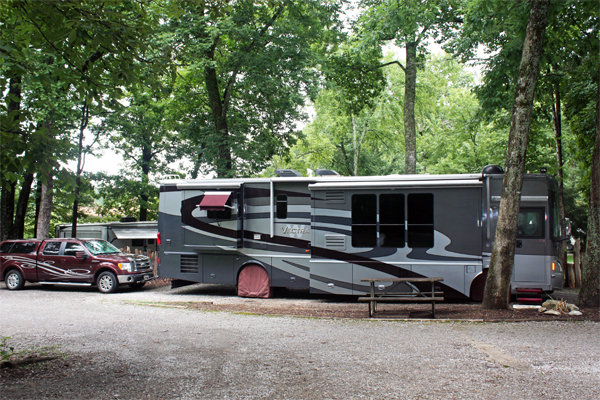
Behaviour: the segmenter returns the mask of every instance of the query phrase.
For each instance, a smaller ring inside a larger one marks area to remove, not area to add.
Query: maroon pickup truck
[[[115,292],[120,285],[127,285],[136,289],[140,288],[154,276],[149,257],[141,255],[126,254],[105,240],[91,239],[48,239],[42,240],[32,239],[30,240],[8,240],[0,243],[0,280],[5,280],[7,288],[11,290],[21,289],[26,281],[47,284],[97,285],[100,292],[107,293]]]

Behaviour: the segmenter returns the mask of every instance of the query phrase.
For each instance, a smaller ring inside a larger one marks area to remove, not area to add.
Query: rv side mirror
[[[88,255],[84,252],[77,252],[75,255],[77,259],[87,259],[88,257]]]

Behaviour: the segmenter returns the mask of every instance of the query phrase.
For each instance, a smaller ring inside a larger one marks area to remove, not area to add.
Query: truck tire
[[[118,286],[117,278],[115,274],[109,271],[104,271],[98,276],[97,282],[98,290],[103,293],[112,293],[116,291]]]
[[[24,284],[23,276],[19,270],[11,270],[5,277],[5,281],[7,289],[12,290],[19,290],[23,288]]]

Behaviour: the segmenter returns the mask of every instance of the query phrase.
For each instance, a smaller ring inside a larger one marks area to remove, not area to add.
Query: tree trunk
[[[539,61],[542,53],[550,0],[533,0],[531,4],[531,10],[523,50],[518,80],[515,94],[506,160],[506,171],[504,177],[495,238],[485,287],[482,308],[487,309],[507,309],[509,304],[510,284],[514,263],[515,246],[518,224],[518,218],[528,139],[535,89],[539,72]]]
[[[1,241],[14,238],[14,223],[13,223],[15,200],[15,194],[16,182],[9,183],[2,178],[2,185],[0,197],[0,237]]]
[[[218,79],[216,70],[210,66],[205,69],[205,82],[214,124],[218,139],[218,157],[215,168],[218,178],[231,177],[232,169],[232,160],[231,149],[229,143],[229,135],[227,123],[227,109],[223,107],[223,103],[218,84]],[[210,53],[211,59],[214,54]]]
[[[416,89],[417,72],[416,63],[417,45],[414,41],[406,44],[406,65],[405,74],[404,117],[405,141],[405,174],[416,174],[416,134],[415,111]]]
[[[579,293],[579,303],[584,306],[589,306],[600,307],[600,198],[600,80],[598,83],[598,94],[595,143],[593,153],[591,179],[591,185],[588,210],[587,238],[585,256],[583,261],[582,276],[582,287]],[[600,79],[600,69],[598,78]]]
[[[35,196],[35,204],[36,202],[35,210],[34,225],[34,229],[33,234],[36,235],[37,233],[39,218],[41,205],[42,191],[42,185],[39,179],[40,175],[38,172],[37,177],[37,182]]]
[[[45,239],[50,237],[49,232],[51,216],[53,204],[53,172],[51,169],[46,176],[47,182],[42,184],[42,189],[40,205],[40,209],[36,234],[36,238],[41,239]]]
[[[17,238],[14,229],[15,197],[16,182],[12,182],[6,181],[3,173],[0,182],[1,189],[0,198],[0,241],[3,240]],[[14,136],[19,136],[21,132],[20,129],[20,110],[22,93],[21,88],[22,79],[20,75],[10,77],[9,84],[9,90],[6,98],[7,106],[8,125],[2,128]],[[3,159],[0,155],[0,164],[4,173],[5,164]],[[14,167],[10,169],[14,171]]]
[[[557,176],[559,185],[558,198],[560,214],[560,228],[561,230],[559,236],[564,237],[566,236],[566,215],[564,201],[564,167],[562,147],[562,118],[561,107],[560,86],[557,82],[553,95],[552,113],[553,117],[553,123],[555,134],[556,151],[557,161]],[[562,241],[559,250],[561,265],[566,265],[567,259],[566,242]]]
[[[139,221],[147,221],[147,206],[149,197],[148,192],[149,180],[150,164],[152,157],[152,151],[150,147],[144,146],[142,149],[142,190],[140,196],[140,206]]]
[[[33,174],[25,174],[19,197],[16,208],[14,224],[14,233],[16,238],[24,238],[25,218],[30,196],[31,192],[31,187],[33,182],[34,176]]]
[[[71,237],[76,238],[77,234],[78,210],[81,181],[81,175],[83,171],[83,164],[84,150],[83,148],[84,132],[88,124],[89,118],[89,108],[85,102],[82,109],[78,146],[78,159],[76,173],[75,198],[72,211],[72,230]]]

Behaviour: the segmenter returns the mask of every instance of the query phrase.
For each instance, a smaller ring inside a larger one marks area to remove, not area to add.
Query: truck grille
[[[151,265],[150,260],[151,259],[148,258],[144,259],[139,259],[134,261],[135,263],[135,270],[143,272],[151,270]]]

